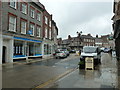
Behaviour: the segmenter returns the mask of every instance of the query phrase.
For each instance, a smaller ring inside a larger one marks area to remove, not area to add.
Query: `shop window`
[[[23,49],[22,51],[23,46],[21,45],[15,45],[14,48],[14,55],[23,55]]]

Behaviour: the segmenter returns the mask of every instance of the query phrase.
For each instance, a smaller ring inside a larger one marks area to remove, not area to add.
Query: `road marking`
[[[51,83],[56,81],[65,76],[71,72],[77,69],[76,67],[75,69],[71,69],[62,74],[55,77],[56,78],[51,79],[44,83],[40,85],[39,85],[32,90],[35,90],[35,88],[43,88]]]

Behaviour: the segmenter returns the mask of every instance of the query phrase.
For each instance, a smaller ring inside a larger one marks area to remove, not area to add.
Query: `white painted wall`
[[[13,48],[14,40],[12,39],[4,39],[3,42],[3,46],[7,47],[6,48],[6,61],[4,62],[13,62]]]

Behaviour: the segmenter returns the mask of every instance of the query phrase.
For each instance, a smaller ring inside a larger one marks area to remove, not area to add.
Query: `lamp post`
[[[82,33],[82,31],[78,32],[77,30],[77,42],[78,50],[80,50],[80,43],[81,45],[80,41],[80,37]]]

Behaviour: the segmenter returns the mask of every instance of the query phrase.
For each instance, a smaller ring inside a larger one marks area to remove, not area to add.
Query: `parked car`
[[[70,55],[69,51],[67,49],[63,49],[63,52],[64,50],[68,57]]]
[[[101,63],[101,51],[99,47],[89,46],[84,46],[82,52],[81,51],[80,61],[85,61],[85,58],[88,57],[93,57],[94,61],[95,66],[96,65],[100,63]]]
[[[70,55],[69,51],[66,49],[58,49],[58,51],[64,51],[68,57]]]
[[[104,53],[108,53],[112,50],[109,48],[105,48],[104,51]]]
[[[56,57],[54,58],[66,58],[67,57],[67,53],[66,55],[65,51],[57,51],[54,56]]]
[[[76,50],[71,50],[70,53],[76,53]]]
[[[101,53],[102,51],[103,53],[105,48],[103,47],[99,49],[101,49]]]

